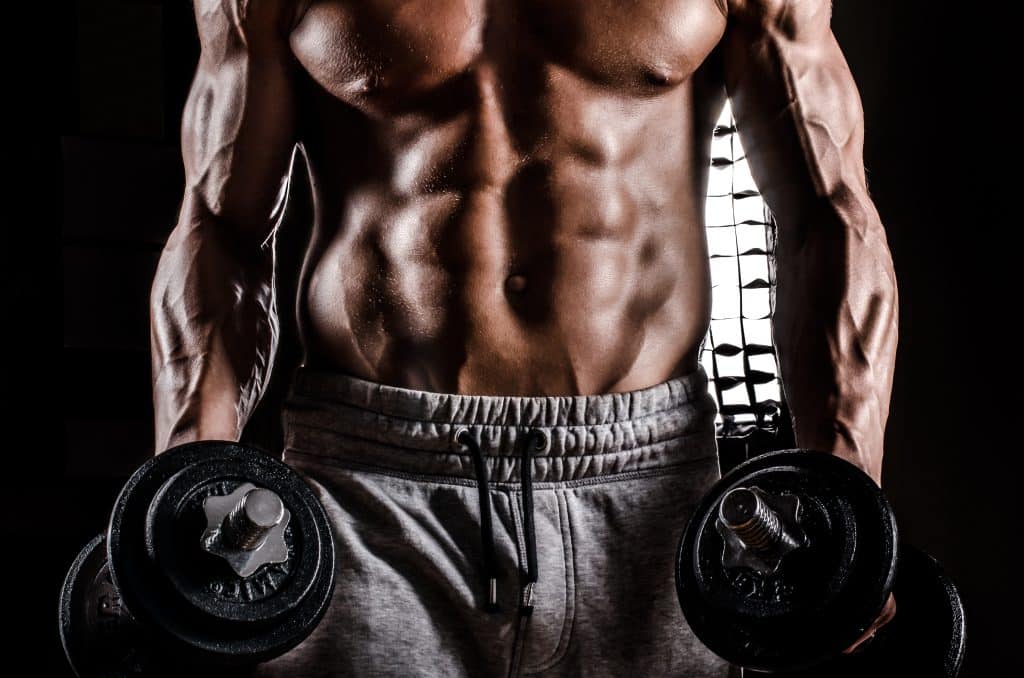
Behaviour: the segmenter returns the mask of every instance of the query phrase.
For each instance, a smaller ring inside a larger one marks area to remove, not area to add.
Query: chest
[[[700,65],[720,39],[726,23],[714,0],[325,0],[312,2],[291,36],[292,50],[311,76],[328,91],[345,101],[374,96],[411,97],[437,88],[484,63],[518,75],[552,63],[598,85],[625,90],[672,86],[683,81]]]

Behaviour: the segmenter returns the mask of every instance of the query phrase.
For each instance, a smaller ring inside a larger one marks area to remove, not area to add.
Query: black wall
[[[968,11],[952,4],[913,1],[871,2],[835,1],[834,29],[861,88],[866,118],[866,159],[870,187],[888,231],[901,293],[901,334],[887,442],[883,485],[895,506],[903,536],[937,556],[960,586],[968,611],[968,653],[964,675],[971,677],[1005,675],[1019,626],[1009,599],[1014,575],[1011,506],[1020,467],[1017,455],[1020,413],[1017,332],[1011,325],[1019,307],[1011,281],[1021,270],[1012,232],[1016,210],[1012,205],[1017,117],[1007,109],[1018,60],[1001,58],[997,50],[1008,43],[996,15]]]
[[[8,25],[24,41],[7,57],[9,109],[19,115],[9,132],[8,168],[16,177],[5,185],[6,222],[5,291],[10,347],[3,374],[10,402],[3,415],[11,438],[1,508],[12,520],[16,556],[6,559],[7,581],[16,583],[13,603],[32,630],[25,645],[55,675],[64,675],[55,632],[56,595],[62,575],[79,546],[100,530],[119,483],[151,450],[146,294],[161,242],[173,224],[182,185],[176,128],[197,50],[187,0],[81,0],[37,8],[46,12]],[[1014,276],[1012,179],[996,171],[1017,118],[1001,114],[1015,63],[995,61],[997,17],[956,14],[925,0],[847,0],[836,2],[834,28],[862,90],[867,124],[866,160],[871,188],[889,233],[901,291],[901,339],[884,477],[905,537],[941,558],[962,589],[970,614],[967,678],[994,675],[1009,663],[1012,634],[1018,625],[1004,620],[1011,578],[1011,508],[1017,470],[1015,436],[1020,403],[1009,321],[1017,309],[1010,281]]]

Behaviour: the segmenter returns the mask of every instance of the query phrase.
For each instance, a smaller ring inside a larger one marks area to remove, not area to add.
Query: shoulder
[[[749,24],[757,24],[767,28],[780,29],[792,37],[797,37],[800,33],[827,30],[830,26],[832,10],[832,0],[724,0],[727,7],[727,16],[731,20]]]

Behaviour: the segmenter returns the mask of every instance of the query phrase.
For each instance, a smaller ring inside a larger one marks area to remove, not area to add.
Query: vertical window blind
[[[771,325],[775,285],[774,255],[777,231],[775,223],[754,182],[738,135],[731,108],[727,103],[716,125],[712,142],[712,159],[706,207],[706,228],[712,280],[712,316],[709,330],[701,349],[701,361],[711,379],[711,390],[720,407],[716,422],[719,438],[743,437],[757,430],[774,433],[780,424],[782,399],[777,358],[772,338]]]

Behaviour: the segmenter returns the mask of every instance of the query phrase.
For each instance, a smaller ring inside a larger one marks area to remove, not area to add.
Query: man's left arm
[[[857,87],[830,27],[831,0],[729,0],[727,30],[722,43],[726,85],[753,177],[778,222],[777,285],[773,326],[785,395],[791,411],[798,446],[835,453],[861,467],[880,483],[885,425],[888,415],[897,340],[898,298],[894,271],[883,225],[868,192],[863,161],[863,113]]]

